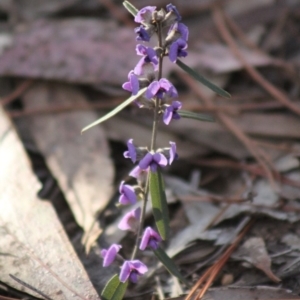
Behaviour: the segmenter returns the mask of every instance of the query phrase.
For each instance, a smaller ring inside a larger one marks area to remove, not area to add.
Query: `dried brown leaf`
[[[50,297],[58,300],[71,299],[99,299],[86,273],[76,255],[62,227],[50,202],[43,202],[36,197],[40,186],[39,182],[32,172],[30,163],[16,134],[12,125],[5,116],[4,112],[0,109],[0,162],[1,166],[0,173],[0,247],[1,251],[0,260],[0,280],[17,289],[21,289],[38,297],[32,290],[26,289],[11,278],[9,274],[13,275],[41,291]]]

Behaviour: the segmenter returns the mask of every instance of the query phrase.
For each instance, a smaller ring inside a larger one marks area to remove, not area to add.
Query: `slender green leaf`
[[[129,2],[128,1],[124,1],[123,4],[123,5],[128,11],[130,13],[134,16],[136,16],[138,12],[138,9],[133,5]]]
[[[192,77],[206,86],[217,94],[226,98],[230,98],[231,96],[230,94],[221,88],[217,86],[191,68],[182,62],[181,60],[177,59],[176,64],[186,72]]]
[[[182,110],[178,110],[177,113],[183,118],[188,118],[203,121],[213,122],[215,121],[214,118],[209,115],[200,113],[196,113],[188,111]]]
[[[126,291],[128,285],[128,281],[127,281],[124,283],[120,282],[118,274],[116,274],[110,279],[104,288],[101,294],[104,300],[122,300]]]
[[[166,196],[164,186],[164,184],[160,168],[158,167],[156,172],[150,172],[150,179],[149,186],[152,204],[153,213],[157,228],[163,240],[166,240],[169,232],[169,225],[168,208]]]
[[[131,103],[138,98],[146,91],[147,87],[145,87],[139,91],[137,95],[132,96],[126,100],[118,106],[108,113],[99,119],[87,126],[82,129],[81,133],[109,119],[118,113]]]
[[[175,276],[180,280],[188,285],[189,285],[189,283],[183,276],[179,271],[177,267],[173,261],[167,254],[164,250],[159,247],[156,251],[155,249],[154,252],[157,257],[171,274]]]

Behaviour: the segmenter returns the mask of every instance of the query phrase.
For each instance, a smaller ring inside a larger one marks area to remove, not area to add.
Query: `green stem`
[[[145,217],[149,191],[149,187],[150,171],[147,176],[144,192],[144,197],[143,201],[142,210],[139,222],[139,226],[138,230],[135,244],[134,249],[132,253],[131,260],[134,260],[136,256],[138,249],[138,245],[139,245],[143,227]],[[156,138],[158,130],[159,118],[159,111],[161,103],[161,100],[156,97],[155,102],[154,117],[152,129],[152,133],[150,150],[155,152],[156,144]],[[163,55],[163,53],[162,53],[159,58],[158,82],[162,77]],[[162,48],[162,30],[161,23],[158,23],[158,39],[159,47]]]

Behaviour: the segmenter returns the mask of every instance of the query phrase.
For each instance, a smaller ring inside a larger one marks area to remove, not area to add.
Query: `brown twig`
[[[15,99],[19,97],[31,86],[34,81],[32,79],[28,79],[21,83],[12,93],[1,99],[0,100],[0,105],[4,106],[10,103],[15,100]]]
[[[185,299],[186,300],[190,300],[199,287],[205,282],[206,282],[202,289],[201,289],[197,295],[196,294],[195,300],[202,298],[212,283],[229,258],[240,242],[244,236],[253,224],[253,220],[250,219],[246,225],[241,233],[237,236],[232,245],[228,247],[228,248],[216,263],[207,270],[201,277],[190,292]]]
[[[241,63],[245,69],[252,78],[255,81],[261,86],[272,96],[278,101],[295,113],[300,115],[300,107],[296,105],[290,101],[285,93],[281,91],[272,84],[266,79],[251,65],[247,61],[242,53],[239,49],[237,45],[229,31],[224,20],[223,12],[220,7],[216,5],[213,10],[213,18],[216,26],[221,36],[226,43],[228,45],[232,52]]]

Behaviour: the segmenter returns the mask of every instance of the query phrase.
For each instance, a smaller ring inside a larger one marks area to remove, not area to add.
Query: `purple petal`
[[[162,167],[166,166],[168,162],[166,157],[161,153],[155,153],[153,156],[153,160],[159,165]]]
[[[121,245],[114,244],[110,246],[108,250],[104,251],[102,251],[106,249],[104,249],[101,251],[101,255],[102,255],[104,260],[103,261],[103,267],[106,267],[110,265],[115,259],[116,255],[122,247]]]
[[[175,13],[176,15],[176,21],[179,21],[177,22],[181,21],[181,17],[176,7],[177,6],[171,5],[173,4],[168,4],[166,7],[167,11],[169,12],[171,11]]]
[[[153,154],[152,154],[148,152],[144,157],[139,163],[139,167],[144,170],[148,168],[150,165],[153,159]]]
[[[148,86],[145,96],[146,94],[146,98],[150,99],[153,98],[154,95],[156,95],[160,88],[160,85],[158,81],[154,81]]]
[[[123,283],[125,283],[128,279],[130,275],[131,272],[130,263],[129,261],[125,261],[122,266],[121,269],[119,277],[119,280]]]
[[[145,264],[138,260],[134,260],[132,261],[131,262],[131,263],[134,268],[138,273],[142,275],[146,273],[148,270],[147,266]]]
[[[176,152],[176,143],[171,141],[169,143],[171,147],[170,146],[169,155],[170,153],[169,161],[169,165],[171,165],[171,164],[177,157],[178,156]]]
[[[172,102],[171,106],[175,109],[174,110],[176,109],[177,110],[182,108],[182,103],[179,101],[172,101]]]
[[[143,170],[138,166],[136,166],[129,174],[129,176],[136,178],[138,178],[142,172],[144,172],[144,170]]]
[[[137,64],[134,69],[134,72],[138,75],[142,75],[143,73],[143,66],[145,63],[145,57],[142,57]]]
[[[129,230],[134,231],[138,228],[137,227],[139,221],[141,210],[140,208],[137,208],[125,214],[118,225],[118,228],[122,230]]]
[[[136,51],[137,55],[144,56],[148,55],[147,54],[147,47],[141,44],[137,44],[136,47]]]
[[[139,26],[141,27],[134,28],[136,29],[134,30],[137,35],[136,40],[138,41],[142,41],[149,42],[151,37],[147,31],[143,26]]]
[[[177,42],[176,41],[172,43],[169,49],[169,58],[171,62],[175,63],[177,59],[178,53],[178,48],[179,46]]]
[[[132,271],[129,278],[131,282],[136,283],[137,283],[138,279],[138,273],[136,271]]]
[[[167,125],[169,124],[172,118],[173,114],[173,108],[170,106],[169,106],[165,109],[163,117],[163,122]]]
[[[140,245],[140,250],[145,250],[149,245],[152,249],[156,250],[158,246],[158,243],[162,240],[159,234],[154,230],[150,227],[147,227],[144,232]]]
[[[134,164],[136,161],[137,154],[136,152],[136,148],[133,143],[133,139],[129,139],[127,143],[127,145],[128,151],[125,151],[123,155],[124,155],[125,158],[130,158]]]
[[[189,31],[187,26],[182,23],[178,23],[177,27],[177,31],[180,32],[181,36],[182,39],[187,42],[188,41]]]
[[[152,18],[152,14],[156,9],[156,7],[154,6],[147,6],[138,11],[138,12],[134,19],[135,22],[138,23],[146,22],[150,22]]]

